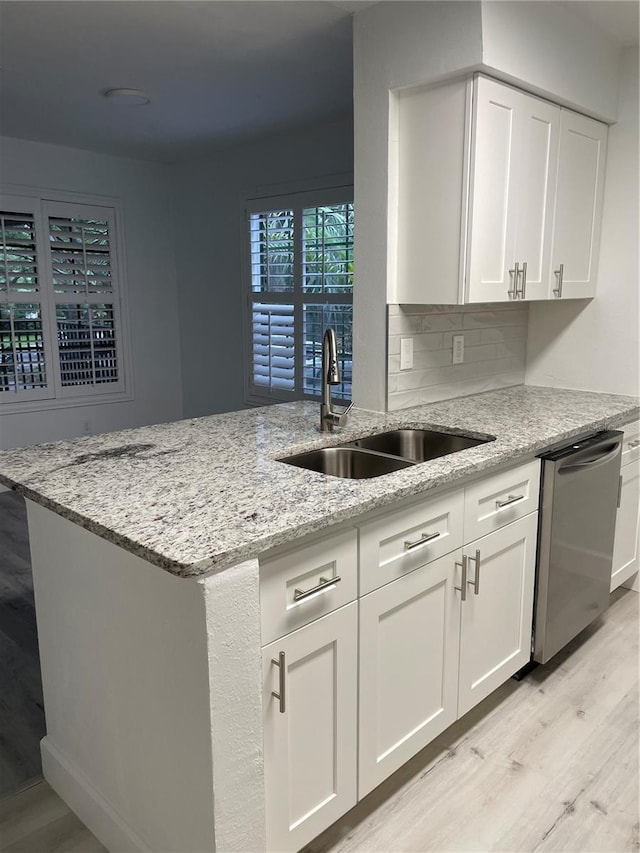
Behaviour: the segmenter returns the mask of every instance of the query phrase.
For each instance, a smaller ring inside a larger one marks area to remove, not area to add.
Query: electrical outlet
[[[400,347],[400,370],[407,370],[413,368],[413,338],[401,338]]]
[[[453,347],[452,364],[458,364],[463,363],[464,359],[464,335],[453,335]]]

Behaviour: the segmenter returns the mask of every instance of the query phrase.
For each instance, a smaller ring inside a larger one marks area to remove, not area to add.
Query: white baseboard
[[[640,591],[640,572],[636,571],[631,577],[622,583],[622,586],[626,588],[637,592]]]
[[[111,853],[133,853],[138,850],[144,853],[151,853],[150,849],[112,808],[90,785],[81,772],[70,764],[45,736],[40,743],[43,771],[43,775],[49,784],[88,828]]]

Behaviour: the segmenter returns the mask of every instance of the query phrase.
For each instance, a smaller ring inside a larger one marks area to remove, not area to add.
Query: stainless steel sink
[[[279,461],[299,467],[325,474],[350,479],[363,479],[375,477],[410,467],[414,464],[410,461],[354,447],[343,447],[339,446],[315,450],[280,459]]]
[[[397,429],[356,440],[345,444],[344,447],[357,447],[391,455],[419,463],[466,449],[484,443],[495,440],[493,436],[477,437],[465,434],[453,434],[436,431],[420,429]]]

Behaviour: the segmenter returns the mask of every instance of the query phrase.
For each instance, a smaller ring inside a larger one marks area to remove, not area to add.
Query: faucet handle
[[[332,411],[336,419],[335,423],[339,425],[341,424],[353,407],[354,404],[352,400],[346,408],[341,411]]]

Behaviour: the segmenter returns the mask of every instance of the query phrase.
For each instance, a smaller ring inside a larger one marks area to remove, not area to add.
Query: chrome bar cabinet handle
[[[468,557],[468,560],[473,560],[475,563],[475,576],[473,581],[468,581],[469,585],[474,587],[474,594],[479,595],[480,568],[481,564],[481,559],[480,550],[476,550],[475,557]]]
[[[409,551],[419,547],[441,536],[440,532],[436,532],[434,533],[423,533],[419,539],[412,542],[410,541],[404,541],[404,547],[406,551]]]
[[[501,509],[506,507],[518,501],[523,499],[525,497],[524,493],[519,495],[508,495],[507,499],[503,501],[496,500],[496,505],[497,509]]]
[[[460,566],[462,571],[461,578],[461,586],[455,586],[454,589],[461,592],[461,600],[462,602],[466,601],[467,576],[468,566],[468,556],[463,554],[461,563],[457,561],[455,563],[456,567]]]
[[[336,576],[331,578],[325,578],[321,577],[318,585],[308,590],[294,589],[294,603],[305,599],[310,596],[329,588],[341,581],[341,576]]]
[[[279,712],[283,714],[286,710],[285,697],[285,688],[286,690],[285,679],[286,666],[285,663],[285,652],[279,652],[278,659],[272,659],[272,664],[273,664],[279,667],[279,692],[272,691],[271,695],[279,700]]]
[[[564,264],[560,263],[559,268],[560,269],[554,270],[554,275],[557,276],[558,282],[558,286],[555,288],[553,288],[553,293],[560,299],[562,295],[563,277]]]
[[[507,292],[510,297],[514,299],[518,299],[518,279],[520,272],[519,264],[520,263],[516,262],[513,269],[509,269],[509,274],[511,278],[512,285]]]
[[[527,270],[527,262],[523,262],[522,266],[521,275],[522,288],[518,298],[525,299],[526,288]]]

